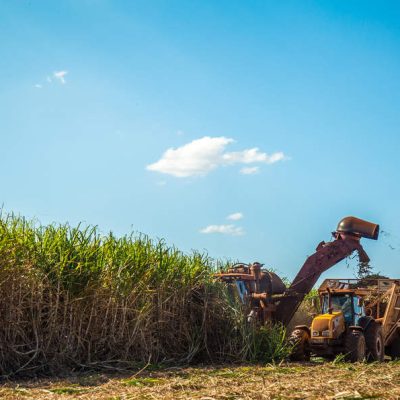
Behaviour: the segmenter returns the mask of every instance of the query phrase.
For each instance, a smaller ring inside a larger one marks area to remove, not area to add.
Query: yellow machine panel
[[[336,339],[345,329],[343,313],[339,311],[340,312],[335,312],[324,314],[319,315],[314,318],[312,322],[311,331],[311,337],[314,339],[322,338],[320,339]]]

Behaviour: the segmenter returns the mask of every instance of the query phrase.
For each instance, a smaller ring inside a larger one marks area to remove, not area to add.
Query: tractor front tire
[[[366,344],[367,352],[367,361],[374,361],[383,362],[384,360],[385,353],[383,336],[382,329],[381,325],[380,325],[374,321],[370,321],[372,322],[368,325],[364,335]]]
[[[308,350],[308,346],[309,336],[306,330],[302,329],[295,329],[292,333],[289,338],[289,344],[292,348],[290,356],[290,360],[295,361],[310,361],[310,351]]]
[[[352,363],[357,362],[361,362],[365,360],[366,352],[366,343],[364,335],[361,331],[355,330],[350,331],[346,334],[345,341],[345,346],[346,360],[352,362]]]

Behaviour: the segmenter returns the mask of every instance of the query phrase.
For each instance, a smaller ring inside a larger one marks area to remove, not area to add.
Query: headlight
[[[312,336],[319,336],[319,332],[317,331],[313,331],[312,334]]]
[[[322,336],[327,337],[331,336],[330,335],[330,331],[328,330],[326,330],[322,332]]]

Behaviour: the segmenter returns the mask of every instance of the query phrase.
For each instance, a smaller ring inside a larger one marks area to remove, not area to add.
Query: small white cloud
[[[223,155],[223,159],[228,163],[242,163],[246,164],[251,163],[264,163],[271,164],[278,161],[282,160],[284,158],[284,154],[281,152],[270,155],[266,154],[267,153],[260,152],[258,148],[254,148],[250,149],[244,150],[243,151],[227,153]]]
[[[225,148],[235,140],[225,137],[209,137],[207,136],[196,140],[177,148],[170,148],[165,151],[160,160],[145,167],[149,170],[171,175],[181,178],[192,176],[199,176],[204,175],[221,166],[226,166],[236,164],[261,163],[271,164],[285,159],[285,155],[281,152],[274,153],[271,155],[262,152],[257,148],[248,149],[236,152],[225,152]]]
[[[244,217],[242,213],[238,212],[231,214],[226,218],[229,220],[236,221],[242,219]]]
[[[58,79],[62,84],[64,84],[66,83],[65,76],[67,75],[68,71],[63,70],[61,71],[57,71],[53,73],[54,78]]]
[[[277,153],[273,153],[270,157],[269,155],[268,162],[266,163],[270,164],[278,162],[278,161],[289,160],[290,158],[286,156],[283,152],[275,152]]]
[[[181,130],[178,130],[176,133],[177,136],[183,136],[184,134],[185,133]]]
[[[155,183],[159,186],[164,186],[168,183],[165,181],[159,181]]]
[[[259,167],[257,166],[253,166],[255,167],[243,167],[240,171],[240,173],[246,175],[257,174],[259,171]]]
[[[40,89],[42,88],[42,85],[40,84],[35,84],[34,87]]]
[[[52,83],[52,80],[50,76],[46,76],[48,77],[46,79],[48,83]]]
[[[205,234],[209,234],[216,233],[234,236],[239,236],[244,235],[244,231],[242,227],[237,227],[231,224],[227,225],[210,225],[200,230],[201,233]]]

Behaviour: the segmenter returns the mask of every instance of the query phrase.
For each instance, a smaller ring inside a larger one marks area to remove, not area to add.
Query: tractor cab
[[[341,292],[337,293],[326,293],[322,294],[321,298],[322,314],[342,313],[346,326],[357,326],[360,324],[358,322],[361,317],[365,315],[365,311],[362,298],[358,296],[352,292]]]
[[[311,325],[311,340],[317,344],[324,345],[327,339],[334,340],[341,340],[343,335],[348,331],[349,327],[358,327],[360,318],[366,315],[365,314],[362,298],[357,295],[354,290],[349,289],[331,290],[329,288],[326,290],[320,290],[321,306],[321,313],[314,318]]]

